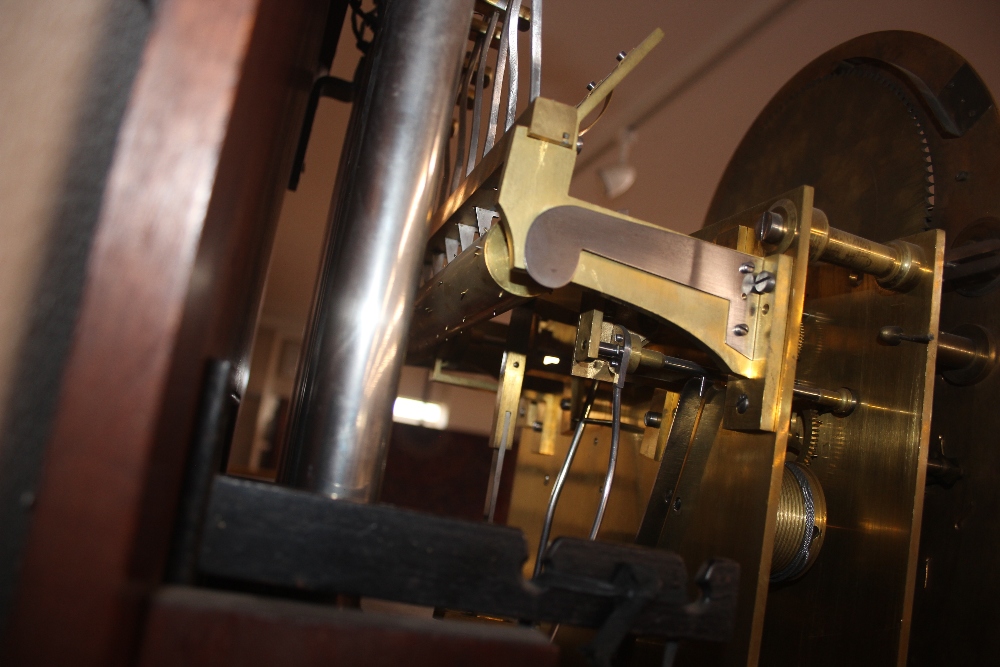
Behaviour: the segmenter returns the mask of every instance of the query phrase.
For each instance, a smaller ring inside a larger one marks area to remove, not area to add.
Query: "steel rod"
[[[295,393],[292,422],[281,474],[282,482],[335,498],[368,503],[377,498],[386,455],[391,417],[425,245],[455,99],[454,94],[473,10],[473,0],[396,0],[387,4],[369,59],[370,67],[353,112],[350,139],[344,149],[326,249]]]
[[[519,77],[518,46],[518,17],[522,0],[508,0],[508,13],[514,17],[504,28],[508,33],[508,53],[510,70],[509,74],[508,99],[505,120],[505,131],[510,129],[516,118],[516,110],[518,97]]]
[[[611,448],[608,467],[602,490],[601,497],[596,515],[589,536],[589,540],[595,540],[603,520],[612,487],[615,472],[620,439],[621,425],[621,402],[622,388],[617,383],[613,386],[612,395],[612,431]]]
[[[796,379],[793,388],[793,394],[796,399],[808,401],[825,408],[829,408],[835,415],[844,416],[851,414],[858,404],[858,399],[850,389],[844,388],[833,390],[817,387]]]
[[[533,101],[540,95],[542,56],[542,22],[543,0],[532,0],[531,5],[531,63],[530,82],[529,101]]]
[[[565,459],[553,485],[540,538],[538,551],[534,567],[533,576],[537,577],[540,572],[543,555],[547,547],[552,524],[560,496],[583,435],[596,394],[598,383],[594,381],[588,393],[580,420],[577,425]]]
[[[488,523],[493,523],[499,492],[503,466],[507,444],[511,423],[511,412],[506,412],[503,424],[503,435],[499,447],[495,450],[494,459],[494,464],[490,480],[486,508],[484,514]]]
[[[593,425],[610,427],[614,424],[613,420],[591,418],[586,420],[587,425]],[[636,433],[644,433],[645,428],[627,423],[621,423],[623,430]]]
[[[489,153],[495,143],[499,121],[499,115],[504,76],[505,76],[510,32],[506,29],[511,22],[512,16],[515,23],[518,19],[517,14],[512,14],[510,4],[507,5],[500,44],[495,67],[490,113],[485,142],[483,156]]]
[[[477,39],[469,58],[469,62],[461,77],[457,99],[457,104],[459,116],[459,127],[456,143],[455,162],[451,185],[451,192],[456,189],[465,175],[466,153],[465,143],[466,139],[466,128],[468,121],[467,99],[468,91],[483,44],[489,39],[489,35],[482,35]]]
[[[626,376],[632,355],[631,334],[628,330],[620,326],[615,326],[615,340],[620,343],[620,355],[617,360],[610,363],[617,370],[617,376],[613,386],[612,397],[612,436],[608,467],[597,512],[589,536],[589,540],[596,540],[608,503],[614,479],[619,448],[621,428],[621,400]]]
[[[480,58],[478,64],[477,71],[472,123],[467,164],[466,175],[470,174],[475,166],[478,155],[480,128],[485,84],[486,68],[491,43],[496,30],[500,12],[495,10],[490,19],[486,33],[486,39],[483,47],[480,52]]]

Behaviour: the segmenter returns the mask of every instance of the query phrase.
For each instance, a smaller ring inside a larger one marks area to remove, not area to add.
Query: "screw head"
[[[572,406],[572,402],[570,398],[563,398],[560,402],[560,408],[564,411],[569,411]]]
[[[756,275],[754,279],[753,290],[758,294],[764,294],[774,291],[776,284],[776,280],[774,275],[767,271],[762,271]]]
[[[745,394],[741,394],[736,402],[736,409],[739,414],[744,414],[748,410],[750,402],[749,401],[749,397]]]
[[[596,87],[596,82],[592,81],[587,84],[586,89],[589,91],[593,91]]]
[[[750,274],[754,272],[755,268],[755,264],[752,262],[746,262],[741,264],[738,270],[742,274]]]
[[[625,59],[626,55],[627,55],[625,51],[621,51],[617,54],[616,58],[618,62],[620,62]]]
[[[749,327],[746,323],[742,323],[734,326],[732,330],[733,335],[738,336],[746,336],[749,332]]]
[[[770,244],[778,244],[784,239],[787,231],[783,217],[778,213],[774,211],[765,211],[760,217],[756,224],[756,232],[759,242]]]

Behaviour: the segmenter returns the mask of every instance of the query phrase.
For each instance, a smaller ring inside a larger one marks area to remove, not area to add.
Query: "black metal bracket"
[[[521,531],[497,525],[451,519],[386,506],[357,504],[259,482],[218,477],[214,482],[202,533],[198,572],[206,582],[234,587],[263,586],[271,590],[320,595],[342,593],[511,618],[601,628],[594,654],[596,660],[613,653],[627,632],[678,639],[727,641],[732,633],[739,576],[739,564],[724,559],[710,562],[697,582],[704,594],[696,601],[689,600],[686,567],[680,556],[664,550],[567,538],[556,540],[545,554],[540,577],[526,582],[521,573],[528,549]]]
[[[288,189],[292,191],[296,191],[302,173],[304,169],[305,157],[320,98],[326,97],[349,103],[353,102],[354,92],[354,86],[352,82],[331,76],[321,76],[314,81],[308,100],[301,131],[294,156],[289,180]]]
[[[647,567],[631,563],[618,564],[611,582],[549,570],[542,573],[533,580],[538,585],[602,597],[608,597],[614,599],[614,607],[591,642],[581,650],[585,656],[594,667],[609,667],[621,644],[630,631],[639,614],[659,593],[662,583],[655,571]]]
[[[946,249],[943,279],[947,286],[983,277],[988,278],[1000,268],[1000,239],[988,239],[960,246]]]
[[[212,358],[206,364],[195,427],[188,453],[173,533],[171,548],[166,567],[165,577],[169,582],[189,584],[195,581],[196,559],[204,517],[213,478],[224,469],[228,455],[228,446],[231,440],[240,400],[231,389],[232,362]]]
[[[617,591],[615,608],[608,616],[591,642],[583,648],[583,652],[590,662],[598,667],[610,667],[612,658],[616,655],[622,642],[631,630],[639,614],[659,593],[662,583],[653,571],[640,565],[627,563],[619,565],[612,582]]]

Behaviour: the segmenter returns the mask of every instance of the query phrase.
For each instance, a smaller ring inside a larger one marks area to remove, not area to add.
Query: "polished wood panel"
[[[381,491],[380,502],[448,517],[477,521],[481,520],[492,466],[492,451],[487,437],[395,423],[393,427]],[[495,523],[506,525],[519,453],[519,443],[515,443],[511,451],[506,454],[495,514]]]
[[[263,278],[263,268],[329,4],[304,0],[168,0],[160,5],[122,128],[89,263],[87,282],[48,449],[3,660],[6,665],[120,665],[131,662],[149,593],[159,583],[205,363],[209,358],[229,359],[238,370],[231,389],[238,395],[245,383],[248,350]]]
[[[357,667],[395,667],[399,665],[448,667],[475,664],[483,667],[517,665],[552,666],[559,664],[559,649],[537,630],[500,625],[383,614],[197,589],[167,588],[154,599],[140,661],[141,667],[274,667],[316,667],[332,665],[351,665]]]

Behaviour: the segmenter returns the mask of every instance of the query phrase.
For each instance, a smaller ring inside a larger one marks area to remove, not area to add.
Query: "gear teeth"
[[[818,412],[814,410],[805,410],[802,414],[804,437],[803,455],[799,457],[799,461],[805,465],[809,465],[813,459],[817,457],[818,445],[822,421]]]

